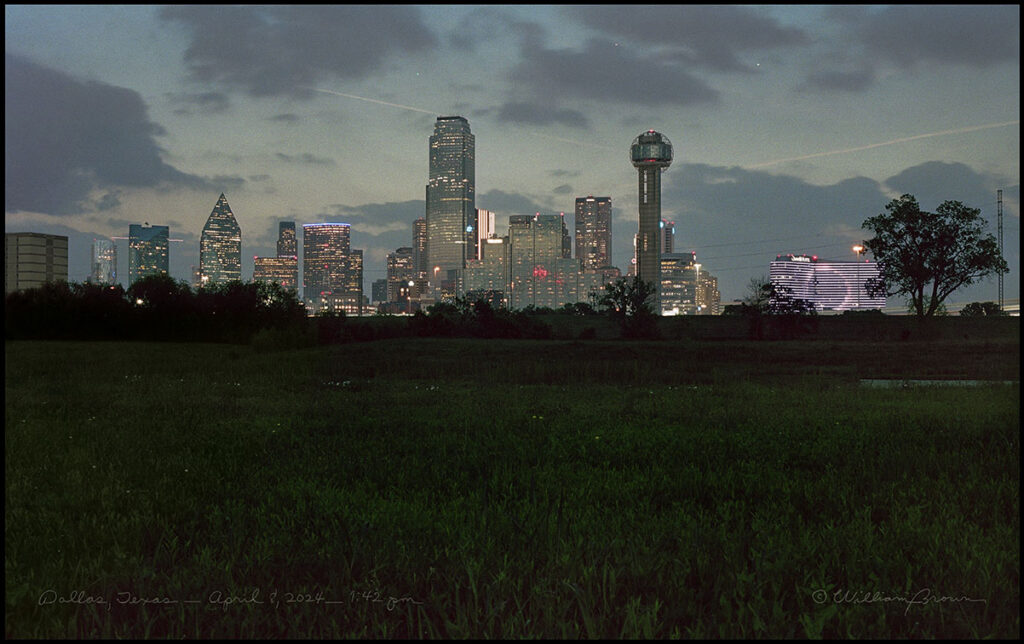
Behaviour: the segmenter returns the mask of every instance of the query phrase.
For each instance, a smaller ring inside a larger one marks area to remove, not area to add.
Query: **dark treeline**
[[[281,332],[308,333],[305,311],[295,294],[275,284],[233,282],[194,290],[187,284],[164,275],[142,278],[126,290],[120,286],[57,282],[8,294],[5,303],[5,335],[7,340],[30,339],[181,341],[249,343],[258,332],[272,329]]]

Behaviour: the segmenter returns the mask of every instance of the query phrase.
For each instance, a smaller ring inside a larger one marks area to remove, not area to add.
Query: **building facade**
[[[869,261],[853,262],[819,261],[818,256],[796,255],[778,255],[775,261],[770,262],[769,279],[774,286],[783,288],[789,297],[811,301],[817,311],[838,311],[880,309],[886,306],[885,294],[871,294],[868,285],[881,279],[878,263]]]
[[[399,301],[400,292],[408,293],[408,282],[418,276],[415,267],[413,247],[401,247],[386,255],[386,275],[387,285],[385,301],[392,302]]]
[[[467,251],[467,261],[481,259],[482,247],[487,239],[493,237],[495,233],[495,213],[482,209],[476,209],[475,214],[474,221],[471,225],[474,230],[467,230],[467,238],[469,243],[469,247]]]
[[[298,257],[298,242],[296,234],[295,221],[283,221],[279,223],[279,237],[277,243],[277,256],[281,257],[291,256]]]
[[[303,224],[303,299],[309,312],[315,313],[321,310],[341,311],[359,315],[363,310],[363,261],[362,251],[350,248],[350,225],[343,223]]]
[[[276,257],[254,257],[253,282],[277,283],[284,288],[298,293],[298,258],[294,256],[280,256]]]
[[[68,281],[68,237],[64,236],[39,233],[5,233],[5,294],[21,290],[40,287],[44,284],[50,282]]]
[[[169,227],[161,225],[150,225],[146,223],[142,225],[134,224],[129,225],[129,252],[128,261],[129,287],[143,277],[160,274],[169,275]]]
[[[716,315],[720,313],[721,304],[716,277],[707,272],[701,264],[697,262],[696,253],[666,253],[661,255],[661,314],[669,316],[676,315]]]
[[[114,241],[106,239],[94,239],[92,245],[90,281],[96,284],[117,284],[117,248]]]
[[[668,138],[652,129],[635,138],[630,149],[630,160],[638,172],[638,233],[636,247],[636,273],[640,279],[654,285],[653,308],[656,312],[661,309],[659,299],[661,260],[661,175],[669,166],[673,159],[673,148]]]
[[[575,205],[575,255],[583,270],[596,270],[612,265],[611,251],[612,247],[612,202],[610,197],[597,197],[589,196],[576,198]]]
[[[427,261],[431,277],[444,278],[451,271],[464,269],[475,213],[475,141],[467,120],[460,116],[443,116],[436,119],[434,134],[429,138],[429,178],[426,188]]]
[[[241,280],[241,230],[224,194],[222,193],[210,214],[202,231],[200,242],[200,281],[203,286]]]

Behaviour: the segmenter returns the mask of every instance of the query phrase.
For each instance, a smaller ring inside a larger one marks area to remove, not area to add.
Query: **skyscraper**
[[[594,270],[611,265],[612,232],[611,234],[612,206],[611,197],[597,197],[589,196],[577,198],[575,204],[575,254],[583,270]]]
[[[350,225],[343,223],[303,224],[303,298],[308,310],[315,312],[325,308],[357,313],[362,313],[362,251],[350,248]]]
[[[409,281],[417,277],[414,265],[414,256],[412,247],[401,247],[386,255],[386,278],[387,282],[386,301],[393,302],[398,301],[399,292],[403,287],[408,286]]]
[[[223,193],[222,193],[208,218],[202,232],[200,244],[200,277],[202,285],[224,283],[241,279],[241,230]]]
[[[279,223],[279,238],[277,242],[277,257],[293,256],[297,256],[297,241],[295,223],[294,221],[283,221]]]
[[[279,237],[277,243],[277,257],[254,257],[254,266],[253,281],[275,282],[288,289],[298,292],[298,270],[297,241],[294,221],[281,221],[279,225]]]
[[[413,228],[413,239],[414,267],[418,277],[424,278],[428,276],[429,270],[427,252],[427,231],[425,218],[419,218],[414,221]]]
[[[509,305],[513,310],[529,306],[557,308],[571,301],[575,301],[579,279],[578,261],[563,257],[563,218],[559,215],[538,215],[533,216],[513,215],[509,217],[509,252],[510,284]]]
[[[37,288],[48,282],[68,281],[68,237],[64,236],[29,232],[25,233],[5,233],[5,293],[32,288]]]
[[[661,222],[661,254],[674,253],[675,222],[662,219]]]
[[[482,255],[483,247],[487,239],[493,236],[495,232],[495,214],[491,211],[480,209],[476,209],[474,219],[472,224],[473,231],[468,231],[467,240],[469,243],[466,258],[467,262],[471,260],[477,260],[482,259]]]
[[[443,116],[436,119],[434,134],[430,138],[429,178],[426,191],[427,258],[431,278],[445,278],[448,271],[464,268],[471,225],[475,214],[475,142],[467,120],[460,116]]]
[[[638,171],[639,189],[638,217],[639,221],[636,253],[637,261],[637,275],[643,281],[652,283],[655,289],[652,305],[654,311],[661,311],[658,292],[661,284],[660,274],[661,218],[661,173],[671,165],[673,157],[673,148],[668,138],[653,130],[649,130],[634,139],[630,152],[631,161]]]
[[[129,255],[128,259],[129,287],[139,279],[149,275],[169,274],[169,227],[161,225],[151,226],[146,222],[144,225],[133,224],[129,225]]]
[[[104,239],[94,239],[92,247],[92,260],[90,276],[90,281],[96,284],[115,284],[117,280],[117,258],[116,245],[112,240]]]

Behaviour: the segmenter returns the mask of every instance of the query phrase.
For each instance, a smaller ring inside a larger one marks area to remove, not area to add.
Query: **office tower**
[[[376,279],[371,284],[371,302],[376,303],[384,303],[388,301],[387,289],[388,281],[387,279]]]
[[[129,287],[139,279],[149,275],[162,274],[167,275],[169,271],[169,227],[160,225],[149,226],[148,222],[143,225],[133,224],[129,225],[129,255],[128,259]]]
[[[579,280],[578,261],[563,256],[562,216],[537,214],[533,216],[513,215],[509,219],[510,308],[519,309],[527,306],[557,308],[576,299]]]
[[[612,239],[611,227],[612,217],[612,205],[610,197],[597,197],[590,196],[577,198],[575,204],[575,254],[583,270],[595,270],[612,265],[611,257]]]
[[[92,259],[90,277],[90,281],[96,284],[117,284],[117,252],[116,245],[112,240],[104,239],[94,239],[92,246]]]
[[[414,253],[412,247],[402,247],[386,255],[386,278],[387,282],[386,301],[393,302],[398,300],[400,291],[403,287],[408,286],[408,282],[417,276],[414,265]]]
[[[434,134],[430,137],[429,177],[426,192],[427,261],[431,279],[444,279],[449,271],[465,268],[468,230],[475,214],[475,143],[467,120],[460,116],[443,116],[436,119]]]
[[[276,257],[254,257],[254,263],[253,282],[276,283],[287,289],[298,292],[297,276],[298,272],[298,260],[296,256],[280,256]]]
[[[564,212],[560,214],[561,220],[562,242],[562,251],[561,256],[564,258],[572,258],[572,238],[568,231],[565,221]]]
[[[281,221],[279,225],[279,237],[277,241],[277,257],[254,257],[254,264],[253,281],[276,283],[297,293],[298,289],[298,270],[297,241],[294,221]]]
[[[39,287],[48,282],[68,281],[68,237],[64,236],[39,233],[5,233],[5,293]]]
[[[223,192],[210,214],[202,232],[200,243],[200,262],[201,282],[203,286],[241,280],[241,231]]]
[[[641,280],[653,284],[655,290],[652,303],[654,311],[661,311],[658,293],[661,281],[660,277],[661,187],[661,175],[671,164],[673,157],[673,148],[668,138],[652,129],[635,138],[629,151],[632,164],[637,168],[639,185],[638,214],[639,223],[636,253],[637,265],[637,274]]]
[[[718,289],[718,281],[716,277],[706,271],[699,272],[699,278],[697,294],[697,314],[708,315],[719,315],[721,312],[721,300],[720,293]]]
[[[819,261],[817,256],[797,255],[778,255],[775,261],[770,262],[769,277],[771,284],[788,290],[784,293],[793,298],[811,301],[817,311],[837,311],[884,308],[886,304],[885,294],[871,296],[867,288],[868,282],[877,282],[880,278],[880,271],[877,262],[845,262]]]
[[[292,256],[298,256],[296,230],[294,221],[283,221],[279,223],[279,237],[277,243],[277,257]]]
[[[303,224],[303,298],[307,307],[312,313],[323,309],[362,314],[362,251],[350,248],[350,225],[342,223]]]
[[[425,279],[429,273],[427,251],[427,231],[425,218],[417,218],[413,224],[413,240],[414,266],[418,276]]]
[[[464,279],[464,287],[468,299],[472,293],[473,299],[485,299],[494,304],[496,300],[501,306],[509,306],[509,237],[500,238],[491,236],[482,242],[480,259],[467,261]]]
[[[468,234],[467,239],[469,243],[466,257],[467,261],[481,259],[482,246],[488,238],[493,237],[495,232],[495,214],[491,211],[480,209],[476,209],[471,231],[467,229]]]
[[[661,254],[673,253],[675,230],[675,222],[663,220],[662,218],[661,223]]]

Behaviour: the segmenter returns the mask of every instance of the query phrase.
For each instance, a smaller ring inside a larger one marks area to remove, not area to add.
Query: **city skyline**
[[[492,6],[273,7],[5,6],[5,82],[6,132],[5,230],[68,234],[70,279],[83,282],[90,272],[92,238],[123,236],[128,225],[148,220],[168,224],[183,241],[171,249],[171,276],[189,282],[210,200],[223,191],[246,226],[241,277],[251,279],[254,256],[274,256],[279,221],[352,223],[352,246],[365,249],[365,288],[385,275],[386,254],[413,244],[413,221],[424,216],[428,160],[424,145],[438,116],[465,116],[476,140],[476,207],[496,213],[496,231],[506,230],[511,215],[572,213],[575,198],[606,194],[614,202],[612,263],[626,274],[637,224],[637,188],[627,149],[637,132],[655,129],[673,140],[676,158],[663,183],[662,216],[676,223],[675,250],[691,252],[718,278],[723,302],[743,297],[750,278],[767,275],[769,262],[779,253],[812,253],[837,261],[855,259],[850,247],[867,236],[860,224],[902,193],[915,194],[925,209],[951,199],[979,209],[995,233],[997,189],[1003,189],[1007,299],[1019,298],[1019,6],[781,7]],[[260,43],[242,63],[209,46],[212,24],[247,24],[247,42]],[[995,278],[954,294],[957,301],[996,299]],[[338,33],[329,45],[274,26],[284,24]],[[667,89],[653,96],[642,89],[659,78]],[[383,36],[370,44],[355,36],[372,29]],[[114,124],[122,135],[114,140],[97,135]],[[120,242],[119,273],[125,275],[127,248]],[[68,133],[61,143],[44,136],[51,131]]]

